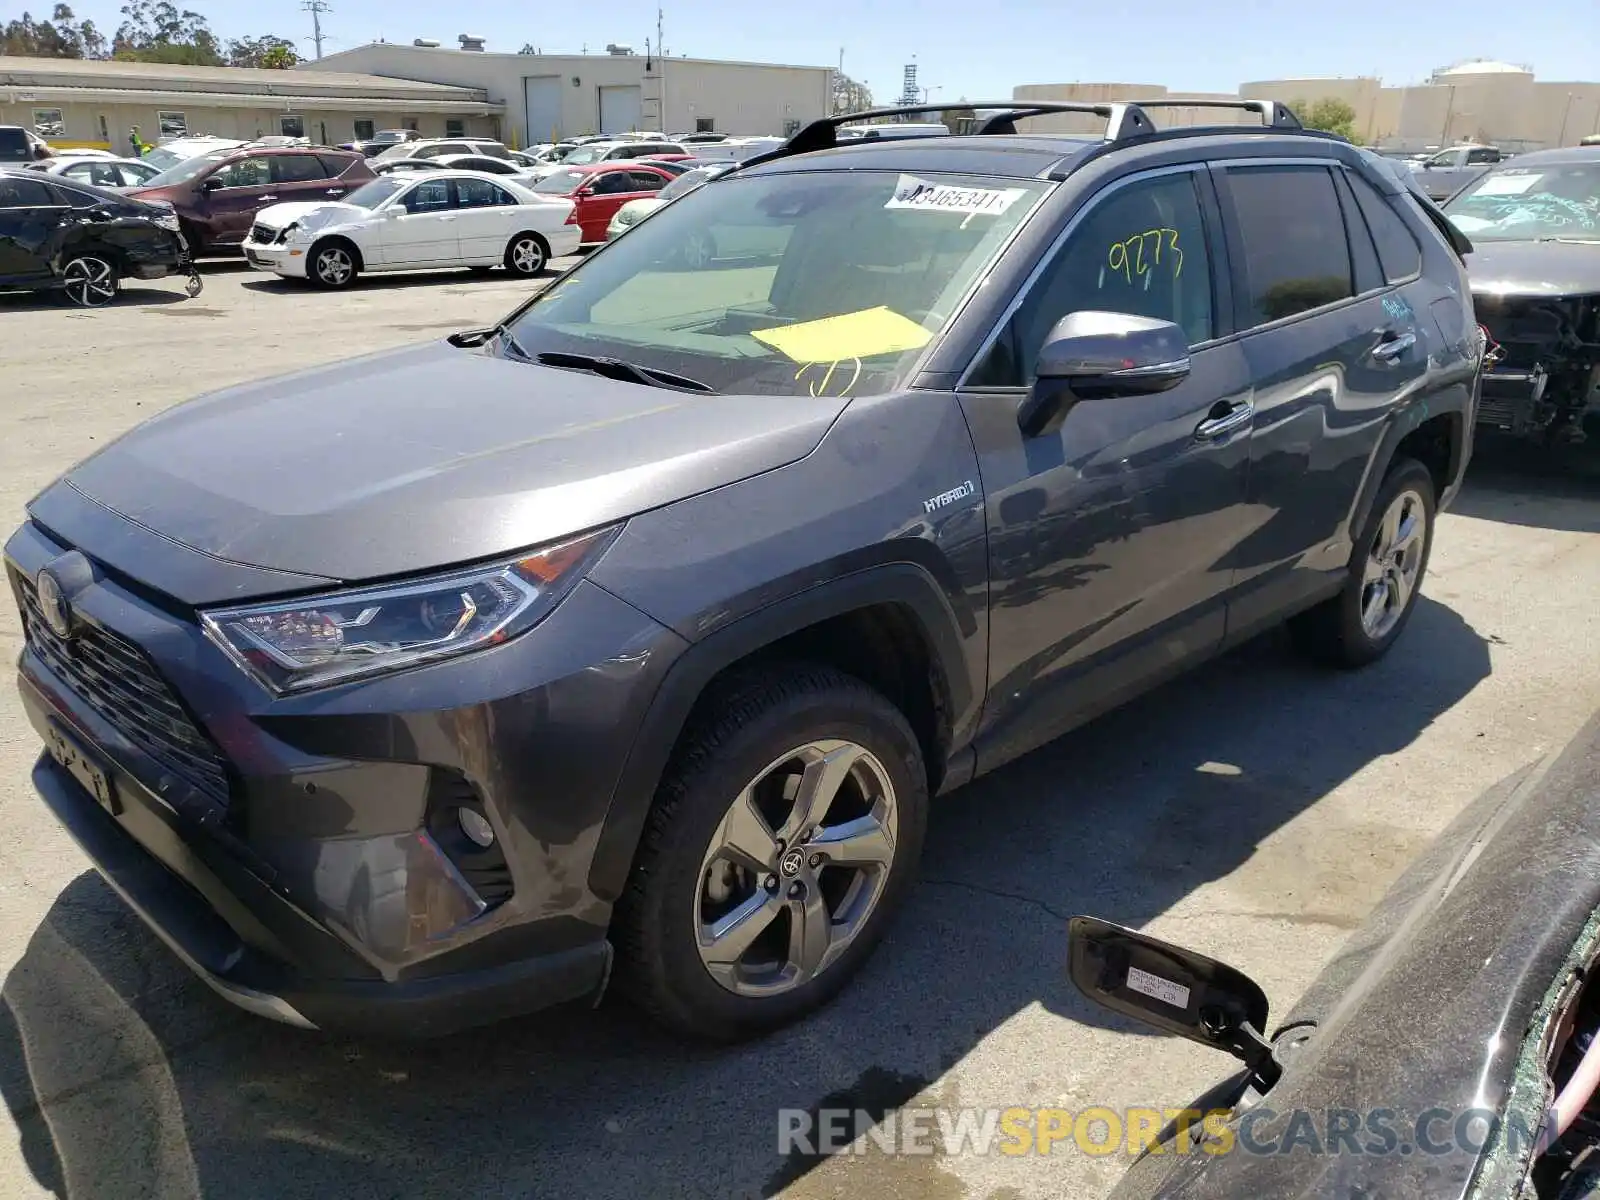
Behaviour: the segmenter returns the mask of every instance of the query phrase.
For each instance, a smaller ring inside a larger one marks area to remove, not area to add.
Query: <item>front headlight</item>
[[[310,232],[301,226],[300,221],[292,221],[280,231],[276,240],[281,243],[307,241],[310,237]]]
[[[275,603],[209,610],[200,614],[204,631],[237,665],[275,693],[292,692],[409,667],[501,643],[530,628],[551,611],[615,537],[615,527],[545,547],[510,560],[404,583],[352,590]]]
[[[172,232],[180,232],[180,223],[176,212],[157,212],[152,218],[154,225]]]

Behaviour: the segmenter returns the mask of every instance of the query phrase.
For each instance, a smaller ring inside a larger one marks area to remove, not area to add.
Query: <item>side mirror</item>
[[[403,205],[396,204],[384,210],[384,217],[387,219],[397,219],[408,214]]]
[[[589,197],[595,194],[593,186],[587,185],[583,185],[574,190],[571,194],[574,199]]]
[[[204,179],[200,185],[201,192],[213,192],[220,189],[224,186],[222,180],[215,174]]]
[[[1172,389],[1190,375],[1189,345],[1183,331],[1171,322],[1121,313],[1086,311],[1068,314],[1055,324],[1039,352],[1033,385],[1018,413],[1019,427],[1028,438],[1058,429],[1073,405],[1082,400],[1154,394]]]
[[[1249,1066],[1267,1087],[1277,1080],[1278,1069],[1264,1035],[1269,1013],[1268,1000],[1258,983],[1231,966],[1138,932],[1093,917],[1079,916],[1069,922],[1069,975],[1079,990],[1097,1004],[1154,1028],[1229,1053]]]

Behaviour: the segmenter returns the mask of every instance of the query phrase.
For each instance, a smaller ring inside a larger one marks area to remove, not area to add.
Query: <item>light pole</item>
[[[1574,99],[1574,93],[1568,91],[1557,141],[1557,149],[1565,145],[1565,135]]]

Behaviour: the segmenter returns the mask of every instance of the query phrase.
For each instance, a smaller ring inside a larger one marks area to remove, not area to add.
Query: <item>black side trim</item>
[[[861,608],[888,603],[903,605],[914,614],[951,691],[953,708],[963,708],[970,700],[972,683],[966,676],[956,617],[927,573],[912,564],[897,563],[853,573],[776,603],[719,630],[689,647],[672,666],[642,723],[612,799],[590,869],[588,886],[601,899],[616,900],[624,887],[656,789],[672,751],[694,705],[712,678],[730,665],[798,630]],[[971,747],[952,748],[943,791],[972,777]]]

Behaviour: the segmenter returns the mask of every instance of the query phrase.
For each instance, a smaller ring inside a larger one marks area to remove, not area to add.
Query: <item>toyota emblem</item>
[[[58,580],[49,570],[40,570],[36,578],[36,598],[44,620],[49,629],[62,639],[70,639],[73,634],[71,608]]]

